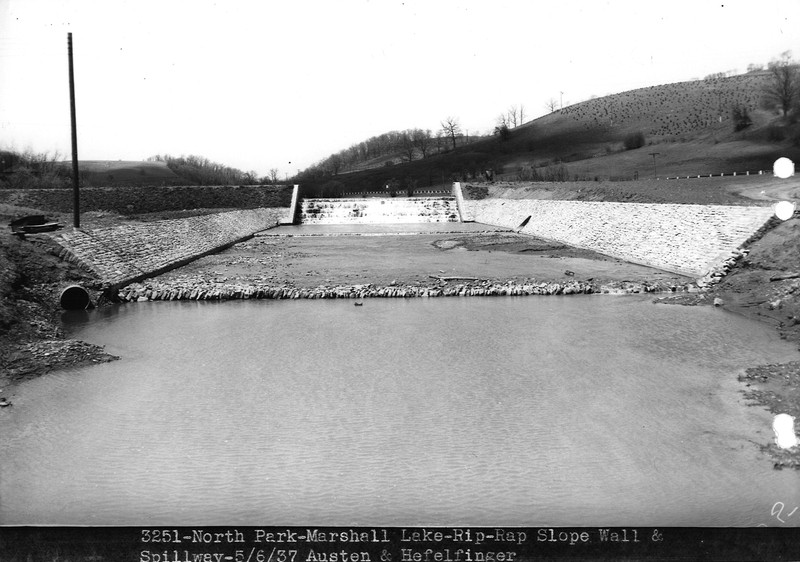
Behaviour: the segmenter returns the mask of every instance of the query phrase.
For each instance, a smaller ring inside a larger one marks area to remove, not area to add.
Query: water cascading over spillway
[[[457,204],[455,197],[416,197],[412,198],[322,199],[304,199],[300,206],[300,224],[360,224],[460,222]]]

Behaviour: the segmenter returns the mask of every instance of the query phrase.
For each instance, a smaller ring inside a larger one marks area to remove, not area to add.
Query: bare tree
[[[441,122],[442,130],[444,136],[450,137],[454,150],[456,147],[456,138],[462,134],[460,125],[456,117],[448,117],[445,121]]]
[[[551,98],[546,102],[545,106],[551,113],[556,111],[557,110],[559,106],[559,102],[555,98]]]
[[[785,51],[779,60],[770,62],[768,66],[769,78],[763,90],[765,104],[770,107],[776,107],[782,110],[784,117],[794,107],[800,97],[800,66],[791,59],[791,51]]]
[[[329,158],[328,163],[328,169],[332,176],[338,175],[338,174],[342,168],[343,162],[341,157],[337,153]]]
[[[519,119],[520,125],[524,123],[525,122],[524,105],[520,103],[518,110]]]
[[[403,132],[401,138],[401,147],[403,155],[406,160],[410,162],[414,159],[415,151],[415,144],[413,140],[413,132],[408,130]]]
[[[516,106],[512,106],[507,112],[508,119],[508,123],[511,127],[515,127],[518,125],[517,116],[517,111]]]
[[[421,154],[423,159],[427,157],[428,151],[430,150],[432,141],[431,136],[431,130],[414,129],[412,139],[414,144]]]
[[[277,184],[279,174],[279,170],[276,168],[271,168],[269,171],[269,177],[272,184]]]

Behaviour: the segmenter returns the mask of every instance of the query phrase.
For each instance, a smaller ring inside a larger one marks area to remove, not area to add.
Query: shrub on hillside
[[[749,115],[747,108],[737,104],[733,107],[732,111],[734,124],[734,130],[738,132],[752,125],[752,121]]]
[[[623,143],[626,150],[630,150],[640,148],[646,145],[645,137],[644,133],[640,131],[628,134],[624,139]]]
[[[6,187],[16,189],[51,188],[65,188],[71,185],[71,173],[69,167],[62,165],[58,152],[51,156],[47,153],[34,153],[30,150],[20,153],[5,150],[0,152],[0,187]]]
[[[800,128],[795,128],[795,129],[792,135],[792,141],[794,146],[800,147]]]
[[[511,134],[509,127],[504,123],[495,128],[494,134],[499,137],[501,141],[506,141],[510,138]]]
[[[406,192],[408,197],[413,197],[418,185],[418,180],[414,178],[410,178],[406,177],[404,181]]]
[[[548,182],[565,182],[570,180],[569,173],[567,169],[564,165],[560,163],[556,165],[549,165],[544,167],[525,169],[520,169],[517,175],[517,181]]]
[[[773,123],[767,129],[767,137],[769,141],[774,142],[780,142],[786,139],[786,133],[785,128],[777,124]]]
[[[489,194],[487,186],[483,185],[477,186],[469,184],[465,184],[464,188],[466,192],[467,199],[478,200],[487,198]]]
[[[322,197],[327,198],[332,198],[341,197],[345,189],[345,187],[343,183],[335,180],[331,180],[322,185]]]

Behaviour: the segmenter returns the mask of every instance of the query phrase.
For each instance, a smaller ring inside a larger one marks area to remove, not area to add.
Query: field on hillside
[[[641,131],[648,137],[660,137],[673,138],[682,135],[693,135],[700,131],[711,133],[726,133],[733,130],[733,108],[738,106],[752,113],[759,108],[760,92],[768,77],[766,71],[729,77],[683,82],[642,88],[590,100],[564,108],[560,113],[587,130],[595,128],[617,128],[620,132]]]
[[[648,179],[656,177],[661,179],[702,175],[743,175],[747,172],[757,175],[760,170],[771,174],[773,161],[784,156],[796,161],[800,158],[800,148],[741,140],[721,142],[694,140],[686,142],[653,144],[632,150],[614,152],[596,157],[563,164],[571,177],[585,180],[602,179]],[[512,172],[504,177],[514,177],[516,173]],[[652,153],[656,153],[655,162]]]
[[[531,179],[532,171],[558,170],[570,180],[606,180],[617,181],[661,177],[688,176],[767,170],[778,157],[785,156],[800,162],[800,133],[796,126],[778,117],[776,112],[764,109],[761,104],[762,90],[768,78],[767,72],[756,72],[743,75],[654,86],[597,98],[574,104],[511,129],[505,137],[496,136],[463,146],[444,154],[433,154],[424,159],[387,166],[385,156],[371,169],[358,172],[300,178],[300,184],[312,187],[339,183],[346,192],[373,191],[393,182],[399,190],[447,184],[451,181],[477,181],[489,171],[497,179],[507,181]],[[737,132],[734,112],[737,108],[748,115],[751,123]],[[639,147],[626,142],[632,135],[641,135]]]
[[[165,162],[135,161],[105,161],[79,160],[79,172],[82,182],[87,185],[98,187],[108,185],[157,185],[162,184],[169,185],[182,179],[166,166]],[[61,164],[66,167],[71,167],[71,162],[65,162]]]

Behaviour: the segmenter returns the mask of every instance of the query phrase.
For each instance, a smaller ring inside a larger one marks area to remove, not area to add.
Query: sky
[[[672,1],[390,0],[0,0],[0,149],[27,150],[71,159],[67,34],[73,38],[79,160],[143,160],[158,154],[203,156],[214,162],[266,176],[273,167],[288,177],[338,151],[386,131],[416,128],[439,130],[444,119],[455,116],[465,132],[486,134],[510,107],[523,105],[527,119],[545,115],[550,98],[565,105],[630,89],[695,79],[726,70],[744,72],[749,64],[765,64],[787,50],[800,59],[800,0]]]

